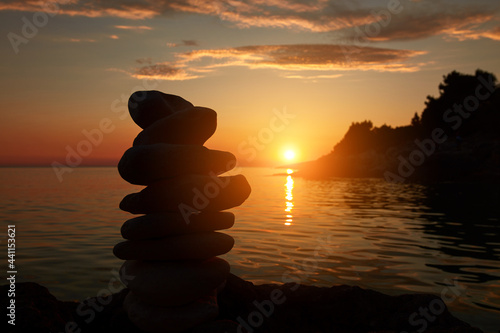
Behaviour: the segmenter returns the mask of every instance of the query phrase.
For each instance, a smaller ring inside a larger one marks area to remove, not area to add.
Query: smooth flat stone
[[[181,111],[172,114],[155,122],[139,133],[135,139],[133,145],[145,145],[159,143],[186,144],[203,145],[215,132],[217,125],[217,115],[215,111],[211,109],[202,107],[194,107],[194,108]]]
[[[182,332],[214,318],[218,315],[219,311],[217,300],[215,295],[207,296],[193,302],[187,305],[179,307],[166,307],[152,306],[141,302],[131,290],[125,298],[123,305],[130,321],[140,329],[146,332],[156,333],[177,332]]]
[[[152,90],[150,91],[138,91],[133,93],[129,99],[128,104],[129,112],[134,122],[142,128],[146,128],[158,120],[170,115],[178,111],[192,108],[194,105],[179,96],[167,94],[158,91]]]
[[[120,209],[136,214],[144,214],[164,212],[178,212],[185,216],[188,214],[199,211],[220,211],[241,205],[250,195],[251,189],[245,177],[241,175],[222,177],[198,175],[184,175],[176,178],[161,180],[150,185],[145,188],[140,192],[130,194],[124,197],[120,203]]]
[[[215,150],[210,150],[205,147],[197,145],[180,145],[160,143],[160,144],[137,146],[131,148],[126,151],[119,162],[118,167],[119,172],[122,178],[133,184],[142,185],[147,185],[162,179],[176,177],[181,175],[194,174],[203,174],[207,175],[211,173],[216,175],[221,174],[233,168],[236,164],[236,158],[232,153]]]
[[[227,261],[220,258],[215,257],[202,261],[146,261],[128,260],[121,266],[120,273],[123,281],[143,303],[160,306],[179,306],[188,304],[202,297],[210,294],[225,281],[230,271],[230,266]]]
[[[203,233],[197,233],[172,236],[164,238],[144,240],[129,240],[121,242],[115,245],[113,252],[116,257],[126,260],[203,260],[227,253],[231,250],[234,244],[234,239],[230,236],[226,234],[217,232],[205,232]]]
[[[159,238],[173,235],[212,231],[232,228],[235,218],[233,213],[229,212],[202,212],[185,216],[178,213],[161,213],[144,215],[126,221],[121,228],[121,233],[124,239],[135,240],[155,238]]]

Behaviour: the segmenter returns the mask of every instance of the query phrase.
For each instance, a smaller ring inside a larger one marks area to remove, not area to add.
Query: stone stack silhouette
[[[120,208],[134,214],[145,214],[126,221],[121,228],[122,235],[126,240],[116,245],[112,251],[118,258],[126,260],[120,270],[121,279],[130,290],[124,302],[124,307],[130,320],[140,329],[147,332],[181,332],[218,316],[217,291],[221,289],[230,270],[229,262],[217,257],[231,250],[234,244],[232,236],[215,231],[230,228],[234,223],[234,214],[222,211],[242,204],[250,194],[250,186],[243,175],[223,177],[219,175],[233,168],[236,163],[235,156],[228,152],[207,149],[203,144],[216,131],[216,111],[202,107],[197,107],[180,97],[155,91],[143,91],[132,94],[129,100],[129,110],[133,120],[143,129],[135,139],[132,147],[125,152],[118,165],[120,175],[129,183],[147,186],[139,192],[127,195],[120,203]]]

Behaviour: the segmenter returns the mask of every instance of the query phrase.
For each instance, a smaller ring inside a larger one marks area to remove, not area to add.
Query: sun
[[[292,150],[286,150],[283,155],[285,159],[290,161],[294,159],[296,155],[294,151]]]

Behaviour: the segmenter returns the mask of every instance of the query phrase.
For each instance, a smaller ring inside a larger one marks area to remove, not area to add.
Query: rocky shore
[[[303,285],[292,283],[255,285],[230,273],[223,289],[218,292],[217,299],[220,313],[215,319],[187,331],[191,333],[273,332],[398,332],[450,332],[461,333],[481,331],[456,318],[449,312],[444,303],[438,296],[426,294],[408,294],[392,296],[354,286],[339,285],[328,288]],[[89,298],[80,302],[59,300],[46,288],[34,282],[17,283],[16,294],[16,327],[9,325],[5,319],[3,332],[28,332],[47,333],[51,332],[94,333],[106,332],[137,333],[142,332],[132,324],[123,308],[123,303],[130,289],[104,297]],[[2,304],[6,307],[8,285],[2,285]]]

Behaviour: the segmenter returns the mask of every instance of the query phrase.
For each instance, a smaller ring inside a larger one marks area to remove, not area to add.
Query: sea
[[[354,285],[393,295],[409,293],[431,293],[441,296],[453,315],[487,332],[500,332],[500,199],[498,187],[467,184],[443,184],[439,186],[388,183],[381,178],[310,180],[295,176],[293,171],[269,168],[241,168],[237,171],[247,176],[253,192],[244,204],[231,210],[237,216],[233,228],[223,231],[235,239],[235,247],[222,257],[231,264],[231,272],[256,284],[292,282],[319,286]],[[120,229],[122,223],[134,216],[119,210],[118,204],[126,194],[139,191],[142,187],[129,184],[121,179],[115,167],[78,167],[58,179],[52,168],[0,168],[0,219],[2,226],[0,241],[4,274],[8,270],[7,243],[9,225],[15,225],[16,252],[15,256],[16,282],[34,281],[43,285],[60,300],[81,300],[118,291],[122,286],[117,277],[122,261],[113,256],[112,247],[121,240]]]

